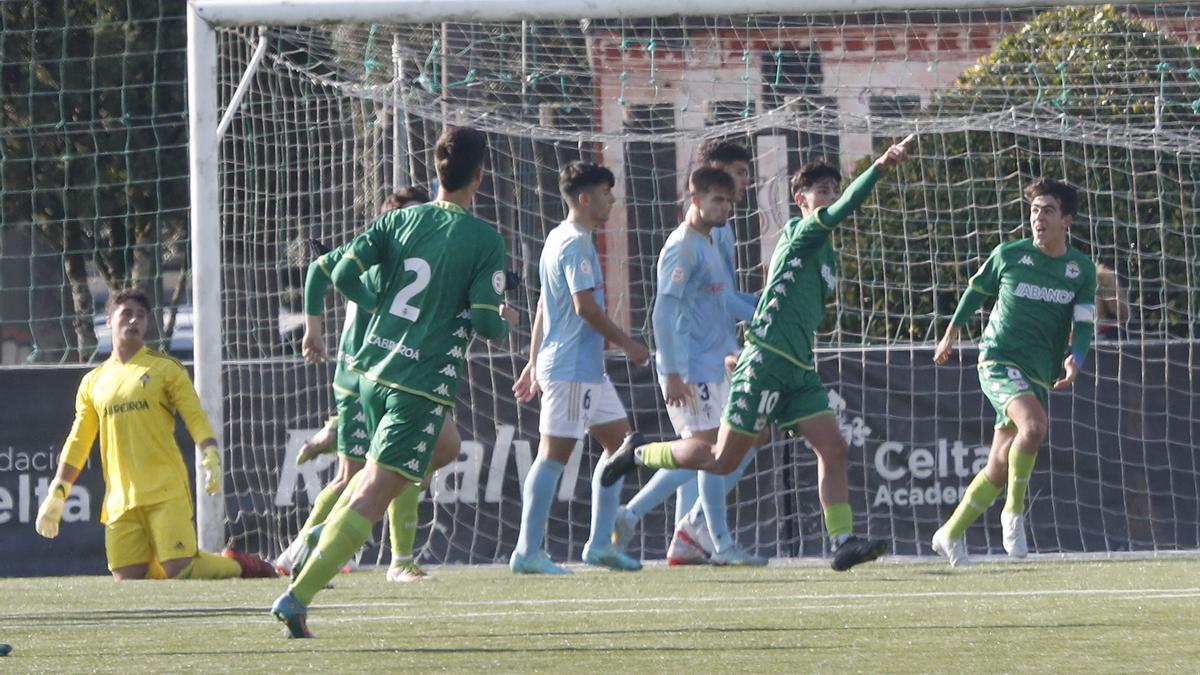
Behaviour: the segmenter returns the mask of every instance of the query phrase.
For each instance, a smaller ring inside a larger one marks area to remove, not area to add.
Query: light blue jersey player
[[[703,508],[698,500],[699,494],[695,471],[687,470],[663,470],[656,473],[620,513],[617,522],[617,544],[624,547],[632,537],[639,519],[665,500],[672,492],[676,492],[675,515],[677,530],[668,551],[668,562],[675,565],[707,563],[714,546]],[[699,151],[700,165],[723,170],[733,176],[735,188],[734,205],[741,202],[749,182],[751,154],[747,148],[731,140],[713,140],[703,144]],[[711,228],[711,239],[728,274],[727,288],[737,298],[726,303],[730,307],[737,307],[740,311],[733,312],[735,321],[749,320],[757,301],[756,295],[739,291],[737,267],[737,243],[732,220]],[[735,472],[726,477],[726,490],[732,490],[756,453],[750,452]],[[725,339],[728,354],[737,354],[738,348],[735,327],[730,323],[728,331],[713,331]],[[696,206],[690,206],[687,218],[693,217]],[[656,340],[663,330],[655,329]],[[747,304],[751,313],[742,313]],[[721,381],[726,378],[722,370]]]
[[[728,381],[724,364],[725,356],[736,350],[736,322],[750,318],[755,310],[752,298],[736,292],[728,258],[718,245],[715,234],[725,229],[737,190],[733,176],[722,169],[706,166],[693,171],[688,182],[692,204],[684,221],[668,238],[660,254],[657,269],[657,291],[653,320],[656,343],[656,368],[672,426],[681,438],[697,437],[714,444],[728,390]],[[618,517],[617,545],[626,545],[644,508],[656,505],[680,483],[698,484],[700,511],[706,513],[717,544],[713,560],[720,564],[765,564],[765,559],[753,557],[733,543],[726,522],[725,505],[727,477],[701,472],[697,482],[695,470],[662,470]],[[669,564],[690,564],[708,561],[699,542],[689,532],[679,529],[668,552]]]
[[[523,485],[523,507],[519,538],[509,564],[514,573],[563,574],[569,570],[553,563],[544,548],[545,531],[557,484],[570,455],[586,432],[601,443],[607,455],[619,448],[630,428],[624,407],[604,370],[604,340],[619,345],[636,365],[649,363],[649,350],[620,329],[605,314],[601,266],[592,237],[593,229],[607,218],[614,203],[614,177],[610,170],[595,164],[574,161],[560,172],[560,190],[569,208],[567,219],[548,234],[539,267],[542,292],[533,326],[529,363],[512,388],[520,400],[528,401],[541,391],[540,440],[538,458],[532,465]],[[584,549],[583,562],[616,570],[637,570],[642,566],[611,543],[622,483],[602,488],[599,481],[605,463],[598,460],[593,478],[591,537]]]

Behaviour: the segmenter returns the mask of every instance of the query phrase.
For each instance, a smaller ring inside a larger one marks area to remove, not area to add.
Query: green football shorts
[[[778,355],[751,344],[743,349],[731,380],[729,398],[722,419],[729,427],[741,433],[756,436],[771,423],[783,430],[788,431],[798,423],[823,414],[831,414],[828,392],[814,370],[802,368]]]
[[[1034,394],[1041,403],[1043,408],[1047,408],[1048,392],[1046,387],[1027,377],[1019,367],[1010,364],[991,361],[981,361],[977,366],[981,388],[996,412],[995,428],[1006,428],[1014,423],[1006,414],[1007,405],[1016,397],[1030,393]]]
[[[369,427],[374,429],[367,458],[417,483],[425,478],[445,416],[449,411],[449,407],[422,396],[401,391],[363,379],[360,383],[361,399]]]
[[[359,387],[360,377],[347,369],[339,368],[335,373],[333,384],[334,397],[338,416],[337,443],[337,450],[339,454],[356,461],[365,461],[369,446],[370,434],[362,404]]]

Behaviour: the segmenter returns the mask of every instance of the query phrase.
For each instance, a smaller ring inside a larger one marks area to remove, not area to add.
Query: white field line
[[[966,598],[974,599],[1014,597],[1095,596],[1131,596],[1135,599],[1146,597],[1190,597],[1200,593],[1200,588],[1154,589],[1091,589],[1024,591],[946,591],[879,593],[845,593],[776,595],[771,597],[741,595],[703,596],[690,595],[651,597],[531,599],[511,599],[470,601],[426,599],[419,602],[389,602],[317,605],[325,609],[347,609],[369,607],[399,607],[420,605],[425,608],[440,606],[454,607],[531,606],[594,604],[647,604],[678,603],[693,604],[735,602],[773,602],[834,600],[843,601],[889,599],[943,599]]]

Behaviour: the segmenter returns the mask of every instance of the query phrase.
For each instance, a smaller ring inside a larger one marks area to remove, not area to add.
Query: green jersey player
[[[359,376],[347,367],[361,345],[362,338],[371,317],[369,312],[357,312],[354,303],[347,303],[345,320],[338,343],[337,360],[332,386],[337,411],[317,433],[303,444],[297,456],[297,464],[302,464],[326,452],[338,451],[338,466],[335,475],[315,499],[308,517],[295,538],[275,562],[276,570],[289,577],[294,565],[306,555],[310,534],[324,522],[353,478],[363,468],[372,429],[368,429],[359,394]],[[306,362],[315,363],[325,360],[324,333],[324,298],[331,281],[332,270],[350,248],[348,242],[331,251],[325,251],[309,265],[305,281],[305,329],[302,341],[302,352]],[[428,576],[413,558],[417,519],[419,490],[408,490],[389,506],[388,517],[392,554],[392,561],[386,574],[387,580],[402,582],[420,581]],[[438,439],[431,472],[456,459],[461,441],[452,419],[447,416]],[[410,186],[395,191],[385,199],[381,214],[430,201],[429,193],[422,188]],[[378,284],[379,268],[373,268],[367,276],[368,285]]]
[[[330,275],[336,288],[361,310],[372,313],[362,343],[347,367],[359,375],[360,397],[372,435],[365,466],[344,506],[336,507],[326,522],[314,551],[289,588],[275,603],[271,613],[286,624],[292,637],[310,637],[306,621],[307,605],[369,537],[373,524],[380,519],[391,501],[424,478],[442,422],[450,410],[472,332],[491,340],[505,337],[514,314],[500,304],[505,284],[503,238],[490,226],[467,212],[482,179],[487,150],[486,135],[472,128],[450,128],[439,138],[434,153],[440,186],[435,202],[388,213],[353,241]],[[361,279],[364,272],[379,268],[379,284],[373,289]]]
[[[996,246],[981,269],[972,278],[933,357],[938,365],[948,361],[961,327],[989,296],[997,299],[979,345],[978,373],[981,387],[997,413],[993,439],[986,466],[973,480],[952,516],[933,536],[932,547],[954,566],[970,564],[964,540],[965,530],[990,506],[1007,483],[1007,499],[1001,515],[1004,548],[1012,557],[1024,557],[1028,551],[1024,526],[1024,499],[1038,450],[1048,431],[1046,407],[1049,388],[1065,389],[1073,383],[1083,365],[1093,337],[1097,270],[1091,260],[1068,244],[1068,229],[1078,208],[1078,195],[1070,184],[1042,178],[1027,188],[1033,237]]]
[[[730,385],[730,392],[714,447],[696,437],[638,446],[640,438],[636,435],[611,458],[606,479],[613,480],[638,465],[656,468],[694,468],[723,476],[733,472],[769,425],[803,436],[817,453],[819,494],[827,529],[834,552],[832,567],[839,572],[881,556],[885,544],[853,535],[853,515],[849,503],[847,445],[828,402],[828,394],[816,372],[813,350],[816,329],[824,317],[827,303],[836,287],[837,255],[828,237],[865,199],[884,171],[906,159],[910,138],[891,147],[839,197],[840,172],[827,163],[804,166],[793,179],[793,194],[803,216],[788,222],[775,249],[768,279],[746,335],[748,346],[741,352]]]

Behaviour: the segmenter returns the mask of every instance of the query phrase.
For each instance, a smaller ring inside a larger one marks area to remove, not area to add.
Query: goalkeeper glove
[[[55,538],[59,532],[59,526],[66,499],[71,489],[71,484],[56,477],[50,485],[49,490],[38,511],[35,523],[35,529],[38,534],[47,538]]]
[[[218,493],[221,470],[220,456],[219,452],[215,446],[209,446],[205,449],[205,453],[202,462],[205,472],[205,488],[208,495],[215,495]]]

